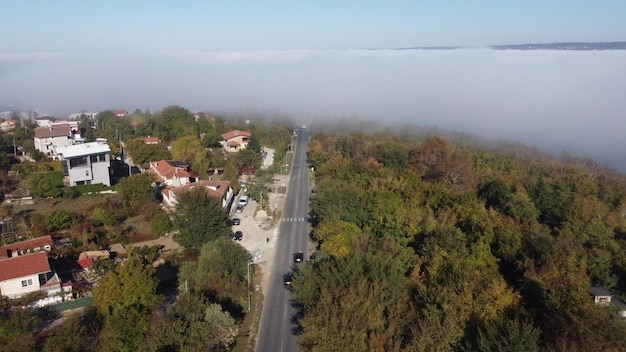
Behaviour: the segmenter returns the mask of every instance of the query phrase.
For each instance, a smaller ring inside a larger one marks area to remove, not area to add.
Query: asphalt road
[[[287,352],[296,351],[297,346],[295,331],[297,326],[294,322],[294,311],[290,303],[290,291],[283,286],[283,274],[294,271],[295,265],[293,258],[293,254],[299,251],[304,252],[304,259],[308,260],[308,237],[309,225],[307,221],[309,192],[309,171],[306,155],[309,137],[308,131],[300,129],[296,143],[289,181],[276,247],[276,252],[269,275],[269,280],[265,294],[264,303],[255,350],[259,352]]]

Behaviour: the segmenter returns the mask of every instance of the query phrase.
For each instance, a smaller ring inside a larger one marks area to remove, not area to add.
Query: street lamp
[[[248,292],[248,313],[251,309],[251,295],[250,284],[251,286],[250,280],[251,282],[250,275],[250,266],[256,264],[261,264],[266,262],[264,261],[260,261],[262,262],[249,262],[247,265],[247,272]]]

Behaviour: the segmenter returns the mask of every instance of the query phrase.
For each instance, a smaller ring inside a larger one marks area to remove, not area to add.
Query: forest
[[[615,306],[596,306],[589,291],[592,286],[604,287],[620,299],[626,298],[626,262],[622,254],[626,247],[626,177],[586,159],[564,154],[558,157],[516,144],[473,142],[461,135],[410,134],[395,132],[325,132],[314,135],[309,146],[309,160],[315,172],[311,211],[317,216],[312,235],[318,246],[314,258],[294,276],[292,287],[301,329],[298,339],[299,351],[626,351],[626,321]]]

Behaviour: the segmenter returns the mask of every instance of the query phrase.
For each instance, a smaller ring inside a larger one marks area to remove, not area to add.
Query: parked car
[[[236,209],[236,213],[242,213],[244,208],[243,205],[237,205]]]
[[[240,225],[241,220],[239,219],[241,218],[232,218],[231,221],[231,225]]]
[[[234,234],[234,239],[238,241],[241,241],[243,236],[243,235],[242,231],[236,231]]]
[[[243,196],[240,197],[239,200],[238,204],[244,206],[246,206],[248,201],[248,196],[243,195]]]
[[[301,251],[294,253],[294,261],[295,263],[299,263],[304,261],[304,256],[303,252],[299,252]]]

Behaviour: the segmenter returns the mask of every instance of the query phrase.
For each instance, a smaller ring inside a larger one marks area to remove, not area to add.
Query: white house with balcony
[[[35,128],[34,145],[35,149],[49,156],[54,157],[56,156],[55,149],[62,148],[72,145],[72,130],[70,124],[54,124],[56,125],[49,124],[48,126]]]
[[[74,145],[63,148],[55,149],[62,162],[62,171],[65,178],[65,183],[70,186],[90,184],[102,184],[106,186],[111,186],[110,169],[110,154],[111,150],[105,139],[100,141]]]
[[[62,288],[58,275],[51,269],[45,250],[40,252],[30,253],[0,260],[0,295],[10,298],[17,298],[32,292],[41,291],[46,292],[46,297],[35,303],[39,307],[64,300],[63,299]]]

